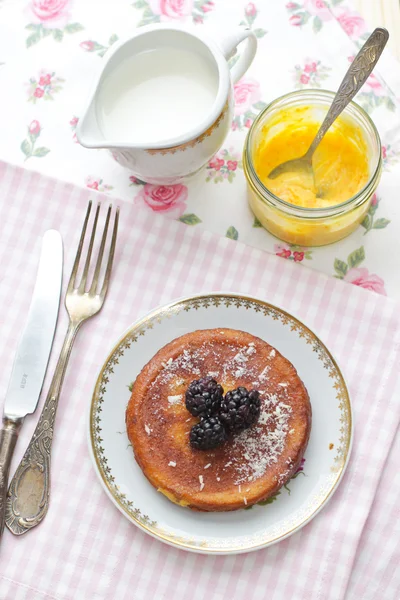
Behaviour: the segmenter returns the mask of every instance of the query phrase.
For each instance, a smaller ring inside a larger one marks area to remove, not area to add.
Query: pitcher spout
[[[96,114],[95,99],[93,98],[85,113],[79,120],[76,130],[76,135],[78,140],[81,145],[87,148],[103,148],[107,146],[106,140],[99,126]]]

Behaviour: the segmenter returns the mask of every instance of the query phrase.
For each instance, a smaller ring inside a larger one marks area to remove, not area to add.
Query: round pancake
[[[261,339],[245,332],[229,329],[211,329],[192,332],[175,339],[160,350],[143,369],[135,381],[126,412],[127,431],[137,462],[152,485],[175,503],[202,511],[229,511],[249,506],[271,496],[290,479],[297,469],[307,446],[311,425],[311,407],[307,391],[292,364],[275,349]],[[192,450],[189,441],[190,428],[200,420],[190,415],[185,406],[185,393],[191,381],[209,375],[223,386],[225,393],[240,386],[260,391],[261,413],[257,423],[242,433],[229,439],[222,447],[207,451]]]

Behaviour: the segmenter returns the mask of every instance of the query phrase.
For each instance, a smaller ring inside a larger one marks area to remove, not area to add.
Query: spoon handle
[[[336,119],[360,89],[363,85],[373,70],[389,38],[389,34],[387,30],[383,28],[376,28],[367,40],[351,64],[341,83],[328,112],[323,122],[306,155],[307,158],[311,160],[312,155],[327,131]]]

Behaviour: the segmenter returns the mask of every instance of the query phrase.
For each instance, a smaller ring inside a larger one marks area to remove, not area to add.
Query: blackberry
[[[197,424],[193,426],[190,432],[190,443],[192,447],[198,450],[207,450],[215,448],[223,444],[226,439],[226,431],[218,417],[209,417],[203,419]]]
[[[229,433],[239,433],[254,424],[259,418],[261,405],[259,392],[255,390],[249,391],[245,387],[240,387],[227,393],[221,403],[220,415],[218,416]]]
[[[186,392],[186,408],[193,416],[206,417],[214,415],[218,413],[220,408],[221,402],[223,395],[223,387],[217,383],[216,380],[210,377],[205,377],[198,380],[192,381]]]

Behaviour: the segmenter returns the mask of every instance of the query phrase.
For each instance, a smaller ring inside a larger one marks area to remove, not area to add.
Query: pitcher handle
[[[232,81],[234,84],[243,76],[250,66],[256,53],[257,47],[257,39],[254,33],[249,29],[237,28],[236,30],[220,40],[218,40],[219,45],[224,56],[227,61],[236,54],[238,45],[245,40],[244,48],[239,59],[231,69],[231,73]]]

